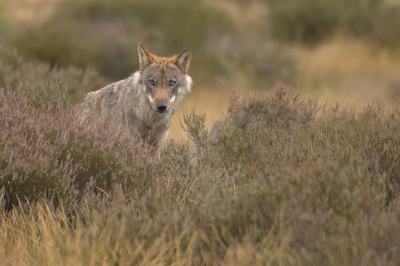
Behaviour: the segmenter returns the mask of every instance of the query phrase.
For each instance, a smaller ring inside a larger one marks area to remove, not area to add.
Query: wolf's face
[[[187,74],[192,54],[190,49],[188,48],[178,55],[171,58],[158,57],[154,55],[147,50],[139,43],[138,50],[139,54],[141,77],[141,83],[145,89],[149,102],[157,113],[168,113],[172,104],[176,101],[180,101],[185,94],[190,91],[191,79]]]

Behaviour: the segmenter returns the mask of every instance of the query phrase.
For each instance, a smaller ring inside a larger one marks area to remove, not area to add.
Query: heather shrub
[[[400,28],[398,27],[399,9],[395,6],[389,5],[381,0],[362,0],[352,1],[342,0],[338,1],[330,0],[314,0],[310,1],[304,0],[300,1],[290,0],[279,1],[271,0],[266,1],[271,10],[270,17],[270,23],[271,33],[276,37],[284,41],[293,42],[298,42],[308,44],[314,44],[331,37],[336,33],[340,32],[351,36],[360,37],[365,37],[370,40],[387,45],[396,45],[399,41],[398,35]]]
[[[6,207],[8,209],[17,204],[19,200],[23,202],[28,201],[32,203],[47,197],[54,198],[56,204],[59,200],[66,206],[72,207],[88,189],[96,194],[113,193],[112,186],[118,184],[123,186],[123,192],[132,191],[136,188],[144,189],[151,179],[153,168],[152,163],[153,157],[148,149],[129,139],[119,142],[115,142],[110,132],[95,132],[78,125],[77,120],[67,101],[67,90],[64,84],[54,82],[38,87],[28,85],[17,88],[3,88],[0,95],[2,132],[0,142],[2,147],[1,166],[1,187],[5,189]]]
[[[367,167],[355,167],[351,165],[343,167],[334,164],[329,165],[319,162],[310,165],[310,169],[301,169],[294,171],[285,171],[270,178],[268,184],[262,179],[258,179],[242,189],[234,196],[215,197],[207,201],[205,208],[199,208],[191,215],[195,220],[195,228],[201,228],[202,238],[208,237],[208,245],[213,242],[211,252],[214,252],[217,258],[224,258],[226,248],[237,241],[241,242],[245,239],[249,229],[255,229],[259,233],[252,241],[256,251],[260,251],[259,248],[269,235],[274,235],[275,242],[282,242],[286,231],[286,248],[288,253],[292,255],[294,260],[299,262],[305,259],[301,254],[303,249],[311,253],[312,260],[316,263],[325,264],[330,259],[315,248],[319,241],[318,236],[312,237],[317,232],[324,232],[328,239],[332,237],[340,231],[337,221],[349,225],[357,224],[360,220],[379,213],[383,195],[380,189],[372,186]],[[261,257],[264,265],[268,257]],[[354,256],[352,260],[357,261],[361,257]],[[368,245],[375,245],[371,241]]]
[[[23,58],[18,52],[1,42],[0,47],[0,66],[1,70],[0,75],[0,87],[6,87],[10,86],[15,88],[29,84],[39,89],[45,83],[57,80],[64,82],[68,95],[62,95],[66,98],[56,98],[63,101],[69,99],[72,103],[76,103],[81,100],[86,93],[100,88],[105,84],[105,80],[95,71],[88,69],[84,70],[73,67],[64,68],[56,67],[52,67],[48,64],[36,60],[28,61]],[[44,104],[46,101],[45,96],[53,94],[41,93],[41,96]]]
[[[22,225],[36,224],[43,232],[43,238],[53,241],[52,250],[62,261],[76,259],[86,264],[103,262],[107,264],[122,264],[133,263],[139,265],[154,262],[169,264],[179,261],[190,262],[194,264],[220,264],[226,261],[235,247],[249,245],[251,250],[244,255],[256,255],[256,265],[265,265],[268,261],[276,262],[281,261],[299,264],[325,264],[340,265],[344,262],[354,264],[358,264],[365,260],[365,250],[375,250],[371,257],[377,260],[384,260],[389,265],[394,265],[398,257],[398,239],[390,236],[391,232],[398,232],[398,225],[396,221],[397,209],[393,215],[381,210],[382,195],[380,188],[372,185],[367,165],[354,166],[350,164],[344,167],[334,163],[328,164],[318,161],[310,165],[310,169],[288,170],[276,175],[267,183],[262,179],[255,180],[239,190],[236,195],[223,195],[218,193],[205,200],[198,200],[186,203],[184,208],[177,210],[177,202],[165,201],[162,193],[152,192],[152,196],[146,195],[139,200],[139,204],[107,205],[95,210],[84,209],[85,217],[97,222],[86,225],[80,224],[72,232],[60,226],[53,227],[58,233],[50,237],[44,220],[52,221],[56,212],[44,212],[49,218],[38,220],[25,216],[31,221],[21,221]],[[21,237],[17,229],[13,234],[17,242]],[[32,230],[29,234],[37,235],[38,230]],[[68,223],[67,218],[62,218],[61,223]],[[379,241],[385,241],[384,245],[379,245]],[[149,209],[149,201],[154,205]],[[39,256],[38,260],[47,258]],[[25,240],[31,242],[32,237]]]
[[[271,97],[264,97],[257,94],[239,103],[238,96],[233,93],[231,99],[227,117],[221,121],[214,122],[210,134],[214,134],[213,138],[218,138],[217,134],[224,133],[231,128],[236,129],[245,134],[247,130],[251,130],[256,127],[260,126],[266,128],[280,128],[289,130],[296,125],[304,125],[315,120],[315,117],[319,107],[317,103],[317,99],[300,100],[300,94],[295,95],[291,90],[283,87],[275,88],[275,95]]]
[[[309,124],[313,122],[319,108],[316,99],[300,100],[300,95],[296,95],[289,90],[282,88],[277,88],[274,96],[265,97],[257,95],[238,103],[236,94],[232,95],[230,107],[225,118],[212,124],[209,134],[209,145],[205,157],[214,158],[214,152],[217,160],[209,163],[217,163],[232,175],[236,176],[235,184],[261,176],[266,176],[280,170],[283,165],[302,165],[307,159],[307,150],[300,144],[301,140],[308,141],[305,133],[309,131]],[[294,133],[299,138],[292,138]],[[303,131],[305,134],[298,134]]]
[[[88,189],[97,191],[94,195],[112,193],[112,185],[117,184],[123,185],[125,191],[138,186],[143,187],[148,181],[148,175],[152,168],[150,164],[144,163],[152,158],[146,151],[137,152],[143,148],[132,140],[121,142],[112,141],[111,132],[98,133],[79,126],[70,102],[74,102],[89,90],[97,89],[105,81],[92,71],[84,71],[72,68],[66,69],[51,69],[48,64],[33,61],[29,62],[25,61],[17,53],[3,44],[1,48],[0,64],[2,69],[0,76],[0,85],[2,86],[1,99],[2,144],[3,148],[2,161],[2,186],[5,190],[6,208],[9,209],[20,201],[34,203],[44,198],[51,197],[57,205],[60,200],[67,206],[73,206]],[[21,83],[21,77],[26,78]],[[124,152],[117,152],[120,148]],[[136,150],[131,148],[138,146]]]
[[[326,148],[336,151],[334,155],[339,162],[346,163],[354,157],[361,158],[368,164],[369,170],[374,176],[381,175],[385,176],[385,183],[387,194],[387,200],[392,200],[399,190],[399,172],[397,149],[399,149],[399,140],[397,132],[400,124],[398,109],[388,111],[381,107],[368,106],[359,111],[351,107],[341,109],[335,108],[327,114],[327,118],[330,123],[326,123],[320,126],[322,132],[326,137]],[[341,151],[339,154],[337,150]]]
[[[181,124],[194,144],[169,140],[157,157],[151,149],[132,139],[116,140],[107,129],[89,129],[78,125],[66,97],[66,89],[63,83],[49,83],[43,87],[25,86],[3,89],[0,94],[1,142],[2,148],[0,180],[4,198],[0,197],[0,205],[8,211],[0,214],[1,239],[0,250],[8,250],[8,254],[0,253],[0,257],[10,264],[27,262],[43,264],[72,261],[87,265],[133,264],[138,265],[161,264],[248,265],[286,264],[305,265],[372,265],[378,262],[387,265],[396,265],[399,258],[399,239],[393,236],[399,232],[397,198],[399,188],[397,155],[400,144],[397,134],[400,123],[398,110],[372,106],[361,108],[334,106],[321,108],[316,99],[305,99],[284,88],[277,88],[274,95],[251,97],[239,102],[234,94],[228,113],[207,131],[204,126],[205,116],[194,109],[183,116]],[[24,206],[10,211],[12,205],[18,204],[18,198]],[[22,256],[14,256],[16,244]],[[46,97],[38,97],[47,91]]]
[[[46,137],[54,126],[58,125],[63,118],[64,107],[65,86],[58,83],[43,85],[41,92],[48,92],[45,103],[32,86],[21,87],[17,89],[2,88],[0,93],[1,111],[1,142],[2,149],[1,162],[1,187],[5,189],[6,207],[9,208],[13,205],[17,205],[18,200],[34,202],[41,198],[59,196],[67,199],[72,192],[70,184],[73,180],[73,169],[71,165],[71,157],[61,163],[57,159],[60,147],[50,139]],[[47,122],[38,126],[38,121]]]

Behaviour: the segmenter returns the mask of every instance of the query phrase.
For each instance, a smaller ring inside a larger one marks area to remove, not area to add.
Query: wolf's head
[[[175,102],[179,103],[185,94],[190,91],[192,81],[188,74],[187,75],[192,55],[191,49],[189,47],[178,55],[168,58],[162,57],[158,57],[150,52],[139,43],[138,48],[140,67],[140,81],[143,86],[148,97],[149,102],[157,113],[164,113],[169,111],[174,103]]]

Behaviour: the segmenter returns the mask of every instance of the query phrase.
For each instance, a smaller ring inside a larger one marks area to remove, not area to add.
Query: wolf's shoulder
[[[128,78],[114,82],[100,89],[100,91],[103,91],[107,93],[108,94],[120,93],[123,91],[129,90],[136,89],[137,85],[134,81],[132,77],[130,77]]]
[[[85,98],[95,98],[108,95],[108,96],[121,93],[121,91],[122,91],[128,88],[132,87],[131,81],[129,79],[131,78],[127,78],[127,79],[120,80],[109,84],[95,91],[89,92],[86,96]]]

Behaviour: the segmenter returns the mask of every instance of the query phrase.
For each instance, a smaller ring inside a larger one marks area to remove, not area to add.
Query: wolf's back
[[[78,109],[78,116],[81,124],[87,124],[91,125],[94,123],[99,123],[103,124],[109,119],[111,114],[114,114],[114,118],[113,120],[117,119],[119,124],[121,122],[123,110],[123,103],[125,96],[125,92],[124,88],[127,84],[127,80],[123,80],[108,85],[97,91],[91,92],[87,94],[82,104]]]

